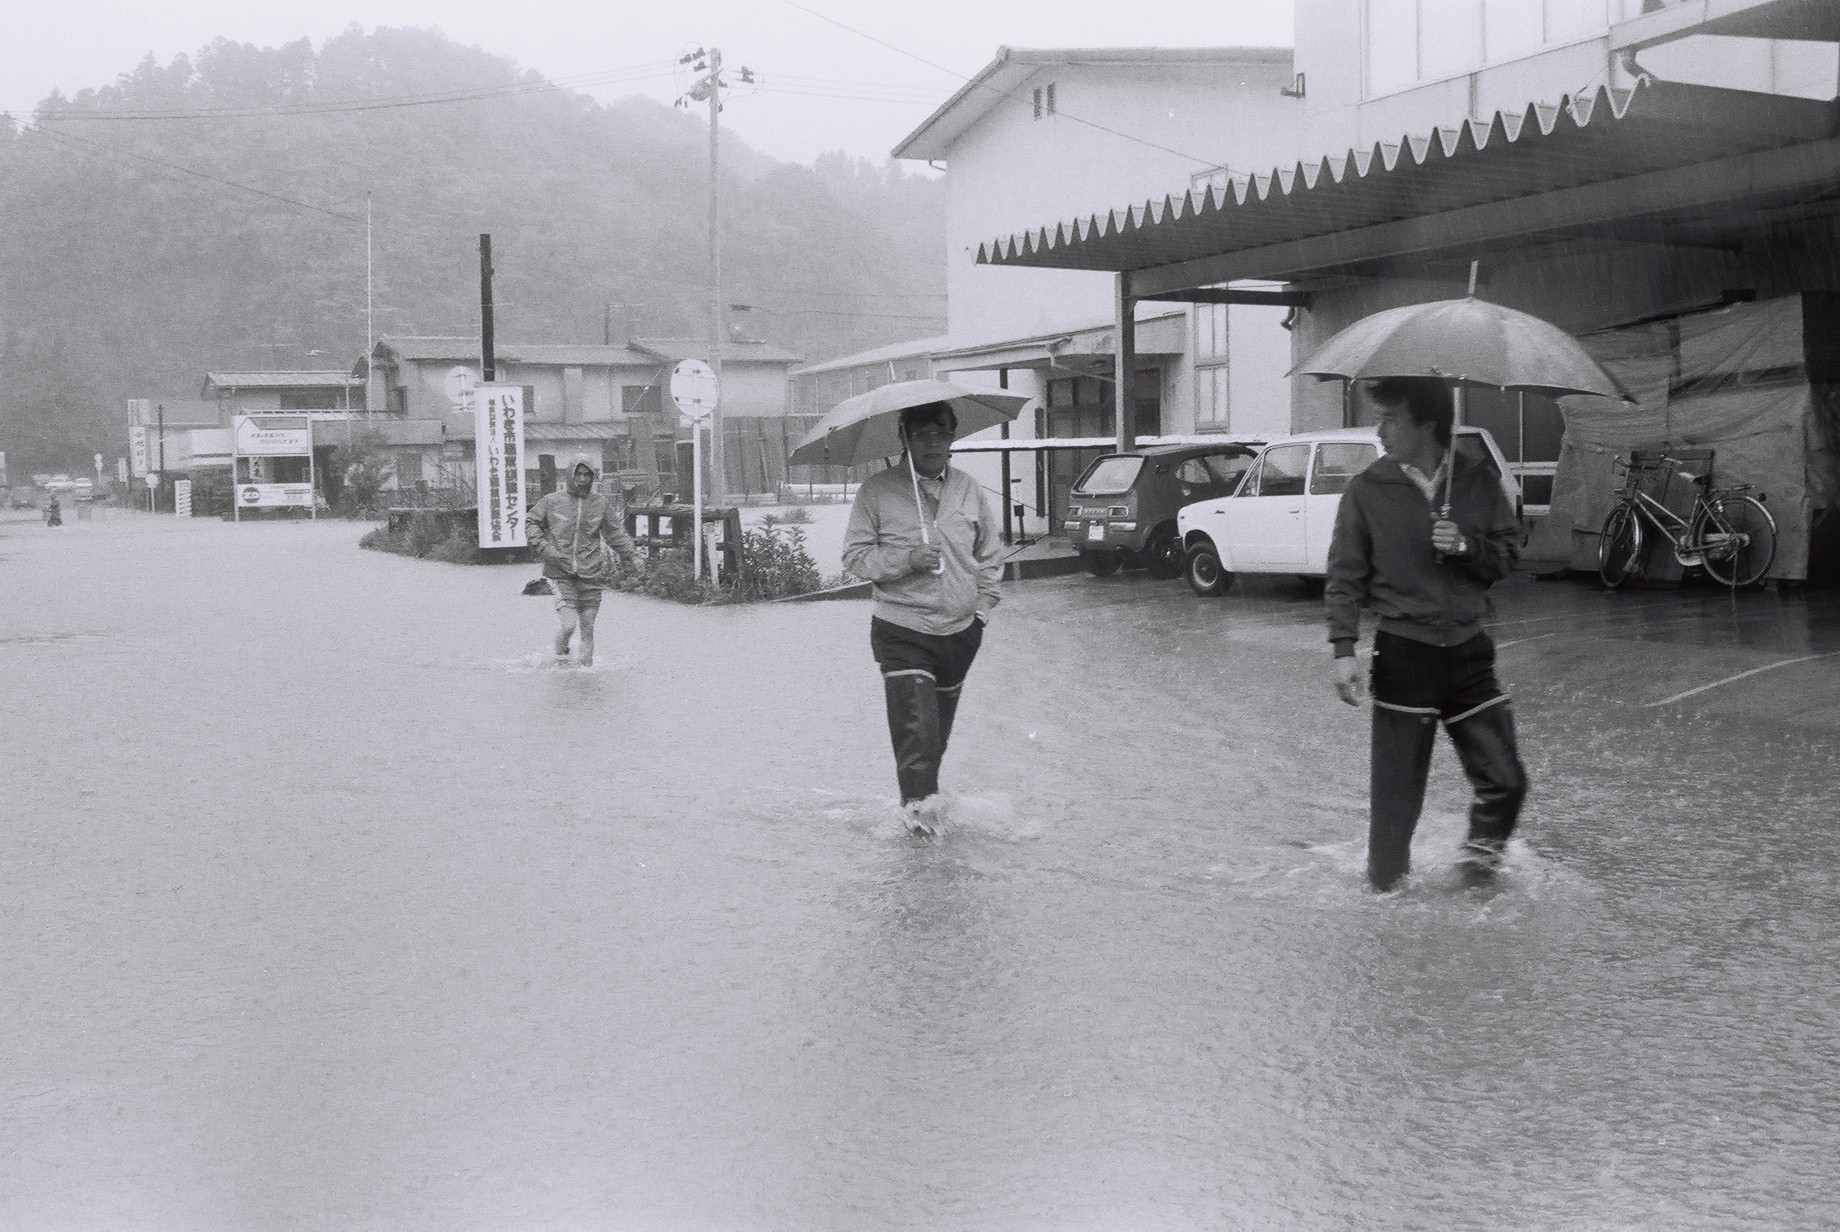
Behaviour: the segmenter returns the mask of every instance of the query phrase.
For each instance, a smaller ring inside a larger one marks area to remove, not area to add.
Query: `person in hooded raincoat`
[[[999,529],[984,491],[969,475],[948,466],[957,418],[949,405],[935,402],[902,412],[901,427],[908,454],[902,465],[877,472],[859,486],[846,531],[843,567],[872,583],[871,649],[883,676],[888,724],[906,823],[916,833],[933,834],[942,818],[938,792],[939,768],[951,734],[964,682],[980,647],[984,629],[1000,599],[1001,564]]]
[[[52,527],[61,526],[61,506],[55,494],[51,494],[44,511],[44,518],[47,525]]]
[[[527,539],[543,559],[543,575],[552,586],[559,623],[554,650],[559,660],[569,656],[571,642],[579,629],[579,662],[585,666],[593,663],[595,647],[594,632],[603,590],[613,581],[612,555],[617,555],[625,569],[640,568],[634,543],[624,530],[615,504],[594,489],[598,469],[586,453],[571,457],[565,488],[543,496],[529,510],[526,527]]]

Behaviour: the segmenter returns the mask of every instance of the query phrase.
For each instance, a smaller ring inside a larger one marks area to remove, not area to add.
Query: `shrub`
[[[786,507],[782,515],[778,518],[779,522],[788,525],[798,525],[809,524],[812,520],[812,516],[807,507],[801,504],[793,504]]]
[[[809,593],[820,588],[822,581],[815,562],[805,548],[804,531],[795,527],[783,535],[778,527],[769,526],[743,532],[740,573],[733,590],[734,600],[744,602],[778,598]]]

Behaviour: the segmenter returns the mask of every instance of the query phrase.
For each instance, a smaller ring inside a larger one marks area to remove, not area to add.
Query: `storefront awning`
[[[1116,344],[1114,327],[1110,323],[1027,337],[967,345],[931,352],[934,370],[944,372],[1032,369],[1047,371],[1059,368],[1085,373],[1096,369],[1109,373]],[[1184,353],[1186,345],[1186,314],[1175,312],[1137,319],[1135,327],[1136,353],[1140,359]]]
[[[994,240],[979,248],[980,263],[1126,272],[1131,295],[1142,298],[1242,279],[1296,280],[1318,271],[1381,272],[1389,259],[1466,261],[1483,245],[1498,256],[1507,249],[1580,237],[1695,246],[1737,244],[1743,234],[1772,223],[1840,214],[1840,201],[1829,195],[1840,180],[1840,109],[1836,103],[1646,80],[1630,92],[1604,90],[1388,144],[1233,182],[1229,191],[1204,190]]]

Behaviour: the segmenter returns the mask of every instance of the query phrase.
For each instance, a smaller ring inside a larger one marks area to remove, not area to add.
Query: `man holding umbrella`
[[[1451,450],[1453,403],[1451,383],[1433,377],[1393,377],[1372,384],[1384,455],[1353,480],[1341,499],[1328,559],[1325,589],[1335,688],[1344,703],[1359,705],[1361,688],[1354,651],[1361,605],[1371,606],[1379,617],[1372,658],[1372,719],[1368,877],[1375,889],[1390,890],[1408,871],[1410,841],[1420,817],[1437,726],[1442,721],[1475,792],[1461,864],[1473,880],[1487,879],[1498,867],[1527,790],[1509,700],[1494,676],[1495,648],[1481,624],[1490,611],[1489,587],[1509,574],[1518,555],[1519,524],[1494,475]]]
[[[903,464],[879,471],[859,486],[846,532],[843,561],[846,570],[873,583],[871,647],[883,677],[887,716],[904,813],[910,830],[934,834],[942,820],[937,779],[968,671],[980,647],[984,628],[1000,598],[999,531],[983,489],[968,475],[949,466],[950,447],[960,427],[952,402],[942,399],[898,411],[899,437],[904,447]]]

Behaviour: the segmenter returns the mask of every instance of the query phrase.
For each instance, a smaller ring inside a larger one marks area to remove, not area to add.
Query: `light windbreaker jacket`
[[[944,637],[965,629],[980,614],[987,616],[1000,600],[1000,535],[984,492],[971,477],[948,466],[941,481],[920,480],[930,539],[942,548],[943,574],[910,570],[909,552],[922,544],[921,524],[906,460],[899,465],[876,473],[859,486],[847,528],[842,563],[847,571],[873,583],[873,615],[911,630]]]
[[[526,530],[529,543],[540,551],[544,563],[543,577],[567,577],[604,582],[612,577],[612,563],[603,540],[620,556],[622,563],[631,568],[636,559],[635,547],[608,498],[597,491],[578,497],[560,489],[543,496],[529,511]]]

